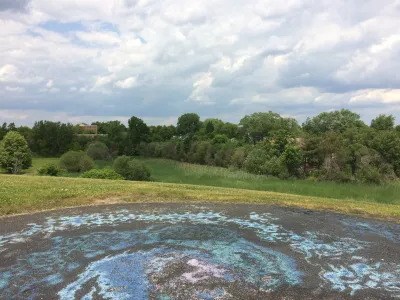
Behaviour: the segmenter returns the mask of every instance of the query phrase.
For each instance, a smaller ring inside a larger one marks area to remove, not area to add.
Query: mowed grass
[[[162,159],[156,159],[138,158],[150,168],[154,182],[139,182],[99,180],[77,178],[33,176],[38,168],[49,163],[58,163],[58,158],[34,158],[32,167],[27,171],[25,176],[0,175],[0,215],[12,214],[79,205],[119,202],[211,202],[259,203],[301,207],[309,209],[327,210],[351,214],[356,214],[400,221],[400,183],[393,183],[379,186],[356,184],[341,184],[329,182],[316,182],[305,180],[281,180],[264,176],[253,175],[242,171],[237,171],[215,167],[195,165]],[[113,162],[96,162],[96,168],[110,167]],[[70,177],[76,177],[80,174],[64,174]]]
[[[136,202],[156,203],[165,202],[202,203],[207,202],[222,203],[227,202],[231,204],[249,203],[299,207],[316,210],[324,210],[375,217],[400,222],[400,204],[384,204],[370,201],[338,199],[306,196],[262,191],[181,184],[152,182],[134,182],[119,180],[103,180],[76,178],[31,176],[0,175],[0,215],[5,215],[38,211],[50,209],[82,205],[117,203]]]

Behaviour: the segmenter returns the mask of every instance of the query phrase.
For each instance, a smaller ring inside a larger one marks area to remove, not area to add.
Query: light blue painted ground
[[[267,213],[252,212],[238,217],[216,210],[196,207],[185,212],[172,212],[168,209],[146,210],[134,213],[127,209],[111,212],[90,213],[48,217],[41,223],[28,224],[24,230],[0,236],[0,257],[9,264],[0,268],[0,299],[36,299],[47,295],[50,291],[62,299],[73,299],[78,296],[82,299],[100,297],[114,299],[193,299],[225,299],[240,291],[251,293],[274,291],[286,287],[301,287],[304,283],[305,276],[313,276],[317,287],[352,295],[368,290],[381,291],[400,298],[400,262],[388,262],[364,256],[372,244],[359,238],[332,236],[315,230],[296,233],[280,224],[279,219]],[[378,233],[396,242],[396,233],[381,227]],[[19,253],[16,249],[35,243],[39,243],[32,251]],[[374,234],[375,226],[356,227]],[[315,274],[305,274],[309,267]]]

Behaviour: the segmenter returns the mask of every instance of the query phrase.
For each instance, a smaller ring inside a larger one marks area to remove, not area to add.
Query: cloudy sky
[[[227,121],[238,121],[243,115],[258,111],[274,111],[303,120],[322,111],[349,108],[357,112],[367,121],[381,113],[394,114],[400,123],[400,0],[285,0],[214,0],[210,1],[152,0],[0,0],[0,122],[14,121],[18,124],[31,124],[36,120],[44,119],[74,122],[117,119],[125,120],[134,114],[151,124],[173,124],[179,115],[185,112],[197,112],[204,118],[217,117]]]

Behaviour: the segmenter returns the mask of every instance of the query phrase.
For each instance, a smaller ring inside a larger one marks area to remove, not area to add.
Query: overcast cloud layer
[[[14,121],[19,124],[31,124],[36,120],[45,119],[76,122],[115,119],[127,120],[132,114],[141,117],[151,124],[172,124],[180,114],[191,111],[199,113],[203,117],[218,117],[228,121],[237,121],[243,116],[252,112],[273,110],[287,116],[294,116],[300,121],[319,112],[343,108],[349,108],[359,113],[366,122],[380,113],[391,113],[400,121],[400,0],[318,0],[255,1],[241,0],[189,1],[171,0],[78,0],[0,0],[0,122]]]

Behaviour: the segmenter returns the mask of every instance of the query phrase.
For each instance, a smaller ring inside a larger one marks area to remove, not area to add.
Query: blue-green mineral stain
[[[233,217],[216,211],[204,209],[178,213],[161,209],[134,213],[127,210],[46,218],[42,224],[28,224],[25,230],[0,236],[0,255],[16,258],[12,264],[0,270],[0,298],[9,299],[16,295],[27,298],[34,298],[47,289],[57,290],[60,299],[71,299],[75,294],[84,299],[91,299],[97,295],[112,299],[146,299],[150,298],[164,300],[174,299],[180,291],[194,299],[224,299],[231,284],[246,285],[246,289],[272,291],[285,286],[302,286],[303,273],[298,269],[298,259],[302,260],[305,266],[312,264],[313,268],[320,268],[319,277],[322,286],[338,291],[353,294],[366,289],[379,289],[400,297],[400,265],[364,260],[360,251],[368,248],[369,244],[360,240],[322,234],[317,231],[296,233],[285,228],[270,214],[251,213],[247,216]],[[34,238],[43,240],[43,248],[16,257],[11,247],[29,244]],[[387,229],[386,238],[394,237],[393,232]],[[340,259],[343,255],[349,259],[346,265]],[[64,235],[69,230],[75,231],[72,235]],[[287,250],[283,253],[277,250],[281,247]],[[363,230],[377,231],[364,226]],[[250,232],[253,239],[246,238]]]

